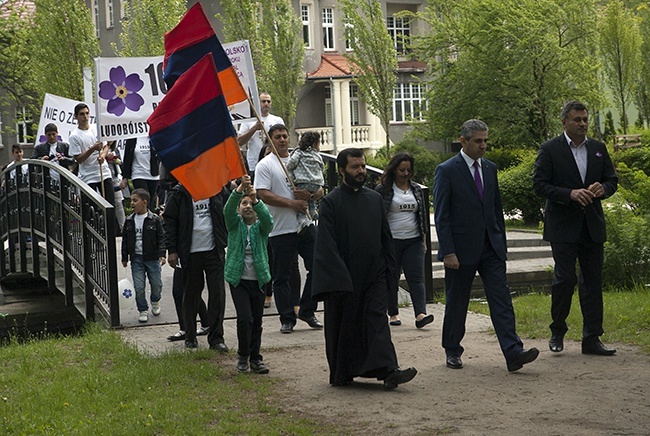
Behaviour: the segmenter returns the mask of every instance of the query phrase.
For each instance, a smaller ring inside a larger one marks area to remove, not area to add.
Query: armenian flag
[[[233,126],[212,54],[208,53],[182,75],[178,79],[148,119],[150,130],[150,140],[162,163],[187,190],[195,200],[209,198],[219,193],[225,184],[245,174],[245,169]]]

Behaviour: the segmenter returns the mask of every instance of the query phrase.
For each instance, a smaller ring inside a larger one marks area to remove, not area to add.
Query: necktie
[[[475,161],[473,165],[474,169],[474,178],[479,195],[480,199],[483,200],[483,185],[479,171],[480,171],[478,161]]]

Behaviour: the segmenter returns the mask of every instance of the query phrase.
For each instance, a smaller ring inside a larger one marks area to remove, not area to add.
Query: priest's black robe
[[[330,370],[330,384],[347,384],[355,377],[375,377],[382,380],[393,370],[398,368],[397,358],[391,338],[386,309],[388,283],[395,268],[391,233],[383,208],[380,194],[365,187],[355,190],[342,184],[320,202],[319,222],[315,244],[312,289],[312,297],[318,301],[324,301],[326,353]]]

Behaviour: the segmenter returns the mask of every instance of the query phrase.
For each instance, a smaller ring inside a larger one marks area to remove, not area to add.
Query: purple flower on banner
[[[111,68],[109,74],[110,80],[101,82],[99,86],[99,97],[108,101],[107,108],[108,112],[119,117],[123,114],[126,108],[132,111],[138,111],[145,101],[137,92],[143,88],[144,82],[140,79],[138,74],[134,73],[127,76],[122,66]]]
[[[43,143],[47,141],[47,137],[44,135],[40,135],[39,138],[39,143]],[[61,142],[62,141],[62,137],[59,135],[57,135],[57,141]]]
[[[596,151],[595,156],[599,158],[602,157],[602,153],[601,152],[597,152]]]

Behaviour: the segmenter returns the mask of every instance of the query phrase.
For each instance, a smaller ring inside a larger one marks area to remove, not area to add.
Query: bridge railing
[[[427,213],[424,214],[427,222],[425,223],[426,235],[426,247],[424,277],[427,302],[432,302],[434,298],[433,270],[432,263],[430,214],[428,212],[430,209],[429,188],[424,185],[418,185],[422,188],[425,203],[424,206]],[[336,156],[324,153],[320,153],[324,160],[326,177],[325,184],[326,192],[333,189],[340,184],[340,177],[337,170],[336,163]],[[383,170],[371,166],[367,166],[367,171],[368,177],[367,186],[373,189],[379,183]]]
[[[75,306],[86,319],[98,321],[97,314],[111,326],[120,326],[119,299],[117,285],[117,270],[115,222],[114,208],[97,193],[66,169],[48,161],[27,159],[4,170],[1,175],[2,185],[0,196],[0,278],[14,272],[29,273],[46,279],[49,288],[64,293],[66,306]]]

